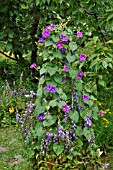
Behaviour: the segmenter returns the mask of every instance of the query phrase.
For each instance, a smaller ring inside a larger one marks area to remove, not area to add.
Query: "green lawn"
[[[0,170],[29,170],[30,168],[29,162],[26,161],[24,157],[25,154],[27,154],[24,149],[21,142],[20,142],[18,134],[16,132],[13,127],[11,128],[1,128],[0,131]]]

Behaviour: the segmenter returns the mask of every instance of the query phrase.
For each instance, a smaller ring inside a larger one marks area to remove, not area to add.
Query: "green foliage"
[[[28,131],[28,135],[26,139],[28,141],[29,151],[29,157],[37,168],[41,169],[42,166],[49,169],[62,168],[68,167],[71,168],[75,167],[79,169],[85,168],[89,168],[91,166],[96,168],[96,163],[98,160],[97,151],[97,147],[94,140],[95,133],[92,127],[92,123],[98,120],[99,109],[98,104],[95,100],[95,97],[97,93],[97,89],[101,88],[102,84],[99,83],[98,79],[98,75],[102,75],[100,80],[104,81],[103,75],[103,71],[108,68],[102,63],[104,59],[103,54],[103,49],[100,45],[97,52],[98,43],[102,43],[98,39],[98,37],[94,37],[87,42],[84,39],[85,47],[82,49],[79,43],[83,39],[71,34],[73,33],[66,26],[65,30],[61,25],[54,30],[50,29],[51,35],[45,38],[44,42],[40,42],[36,45],[40,46],[39,52],[42,59],[41,65],[39,70],[40,74],[37,93],[37,98],[35,102],[35,108],[34,113],[30,114],[28,119],[25,119],[25,124],[21,127],[23,132],[27,127]],[[62,53],[62,48],[58,48],[56,43],[60,41],[60,42],[64,43],[63,47],[67,50]],[[104,54],[106,57],[106,63],[113,64],[105,50]],[[69,40],[63,41],[60,37],[61,34],[65,35]],[[81,54],[86,54],[86,59],[80,60]],[[58,36],[57,41],[52,40],[54,36]],[[110,49],[109,45],[105,47]],[[78,77],[81,72],[82,76]],[[37,160],[39,163],[37,166]],[[90,51],[86,49],[91,49]],[[74,52],[72,55],[72,50]],[[60,26],[60,30],[58,29]]]
[[[70,0],[66,1],[62,0],[40,0],[19,1],[12,1],[6,0],[0,3],[0,20],[1,28],[0,39],[1,41],[0,46],[1,50],[0,53],[10,52],[4,56],[14,59],[20,64],[29,65],[29,63],[37,62],[37,70],[40,74],[38,78],[38,82],[37,99],[35,103],[35,110],[33,114],[30,113],[28,117],[24,114],[27,108],[24,103],[28,104],[29,99],[18,95],[12,97],[12,87],[9,91],[3,90],[1,110],[2,110],[2,118],[6,116],[6,121],[14,116],[6,114],[10,111],[8,109],[12,110],[16,108],[19,112],[21,119],[26,122],[20,126],[24,136],[28,143],[29,148],[28,155],[36,165],[36,169],[41,169],[42,165],[46,169],[60,169],[73,167],[77,169],[89,169],[91,164],[94,169],[97,158],[95,153],[96,149],[95,143],[93,139],[94,135],[94,131],[91,127],[85,126],[87,116],[92,121],[97,122],[98,120],[99,107],[95,101],[95,96],[105,103],[104,99],[105,93],[107,97],[109,97],[113,88],[113,79],[112,75],[113,67],[113,58],[112,53],[113,43],[112,39],[113,7],[113,2],[109,1],[92,0],[84,1],[74,1]],[[56,24],[57,28],[55,31],[51,29],[51,36],[47,38],[43,43],[39,43],[39,39],[42,35],[42,31],[46,24]],[[58,129],[60,125],[63,129],[64,134],[68,133],[73,125],[76,123],[76,129],[75,134],[77,138],[73,137],[68,142],[68,139],[63,140],[59,134]],[[68,50],[62,54],[55,44],[56,42],[60,41],[60,34],[65,34],[71,42],[64,42],[64,46],[62,46]],[[39,150],[46,144],[47,133],[58,135],[58,140],[55,145],[51,140],[47,149]],[[63,108],[66,104],[70,109],[69,112],[67,122],[65,122]],[[49,85],[57,87],[56,93],[52,93],[43,89]],[[99,126],[100,132],[96,141],[103,149],[103,144],[99,143],[100,135],[103,139],[103,133],[105,129]],[[79,59],[79,54],[84,54],[88,57],[82,63]],[[76,79],[79,71],[83,71],[84,74],[81,80]],[[76,35],[77,31],[80,31],[83,30],[83,38],[78,38]],[[41,114],[46,117],[43,121],[39,121],[37,117]],[[89,100],[85,100],[81,97],[85,94],[89,96]],[[29,86],[29,80],[28,78],[24,87]],[[31,57],[26,58],[25,54],[29,54],[31,51]],[[18,94],[20,94],[21,88],[17,86]],[[68,66],[69,71],[64,70],[64,66]],[[109,104],[112,110],[112,100],[111,98]],[[70,144],[70,148],[69,147],[65,149],[65,144]],[[71,51],[75,51],[75,55],[71,55]],[[82,109],[78,109],[78,104],[79,103]],[[73,100],[77,97],[77,103]],[[87,142],[91,139],[91,143]],[[45,151],[49,148],[49,152]],[[12,57],[12,52],[15,55]],[[18,122],[21,120],[18,117]],[[95,131],[98,134],[97,128]],[[3,86],[5,85],[1,80]],[[78,96],[74,97],[76,93]],[[73,149],[72,153],[70,149]],[[68,64],[66,61],[67,58]]]
[[[3,61],[0,62],[1,63],[0,72],[1,70],[1,75],[0,86],[1,84],[0,93],[0,111],[1,109],[0,118],[0,126],[7,126],[13,124],[13,125],[16,124],[16,112],[17,110],[24,114],[23,109],[25,110],[30,101],[31,101],[30,96],[31,91],[36,90],[35,85],[32,81],[31,83],[32,77],[32,76],[27,77],[29,72],[29,68],[27,71],[27,69],[25,70],[22,68],[18,66],[15,69],[15,63],[8,61],[3,60]],[[33,98],[32,100],[34,100]],[[23,72],[24,71],[24,74]]]
[[[96,142],[99,146],[100,148],[104,153],[105,155],[106,153],[107,152],[111,150],[113,150],[113,145],[112,143],[113,139],[112,135],[113,131],[113,112],[109,112],[111,111],[109,109],[105,109],[107,110],[104,110],[104,116],[100,116],[97,123],[96,121],[95,123],[95,127],[94,127],[96,135]]]
[[[36,46],[38,40],[41,35],[41,29],[45,27],[45,23],[48,24],[58,24],[62,22],[62,25],[67,26],[65,25],[72,27],[75,35],[77,29],[79,31],[84,29],[84,34],[89,37],[98,36],[99,40],[104,42],[112,39],[112,27],[113,17],[112,13],[113,9],[113,1],[103,1],[97,0],[93,1],[91,0],[85,1],[87,0],[78,1],[74,1],[70,0],[66,1],[62,0],[34,0],[19,1],[14,0],[14,1],[5,0],[0,2],[1,9],[0,10],[0,26],[1,24],[0,33],[0,38],[1,42],[0,45],[0,49],[4,52],[9,52],[14,54],[14,58],[8,54],[7,57],[15,59],[21,65],[22,61],[28,65],[29,62],[36,62],[37,55],[39,46]],[[31,54],[31,61],[27,62],[27,58],[22,56],[29,53],[30,50]],[[70,42],[70,49],[74,50],[78,47]],[[58,37],[53,34],[52,38],[56,43]],[[45,45],[49,46],[53,41],[47,41]],[[70,27],[68,28],[70,33],[71,33]],[[84,35],[84,40],[86,38]]]

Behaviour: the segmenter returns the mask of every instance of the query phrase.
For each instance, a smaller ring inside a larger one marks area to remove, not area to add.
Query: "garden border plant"
[[[95,97],[87,88],[87,82],[88,80],[86,74],[83,69],[87,64],[88,56],[82,52],[82,49],[79,45],[82,40],[83,33],[77,30],[77,36],[73,35],[72,31],[68,28],[63,29],[61,26],[57,27],[52,24],[43,29],[42,36],[37,43],[40,47],[40,57],[42,57],[42,64],[39,71],[40,75],[38,86],[37,94],[37,98],[35,102],[35,109],[33,113],[25,113],[23,118],[18,112],[17,115],[17,119],[21,126],[22,131],[28,130],[24,134],[27,140],[26,143],[28,147],[28,156],[32,161],[33,165],[33,169],[59,169],[84,169],[96,168],[100,165],[97,152],[97,147],[94,141],[95,137],[94,131],[92,126],[93,120],[97,120],[98,118],[99,109],[96,100],[95,102]],[[29,68],[37,68],[34,62]],[[20,118],[22,121],[21,123]]]

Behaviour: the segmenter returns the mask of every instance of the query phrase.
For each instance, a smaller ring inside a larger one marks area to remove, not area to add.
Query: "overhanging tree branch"
[[[79,2],[77,2],[78,6],[82,8],[83,8],[84,12],[89,15],[92,15],[95,19],[97,23],[99,22],[98,17],[96,12],[92,12],[84,8],[83,4],[82,6]],[[101,35],[104,40],[107,40],[101,29],[102,28],[98,25],[97,27],[99,32],[100,32]],[[96,3],[95,1],[95,5],[96,7]]]

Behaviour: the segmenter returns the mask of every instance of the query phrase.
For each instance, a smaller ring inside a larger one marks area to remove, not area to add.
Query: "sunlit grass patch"
[[[0,131],[0,159],[1,157],[0,162],[0,170],[30,170],[29,162],[26,161],[24,156],[26,155],[24,154],[27,154],[22,145],[21,141],[19,140],[19,136],[14,129],[15,128],[1,128]]]

